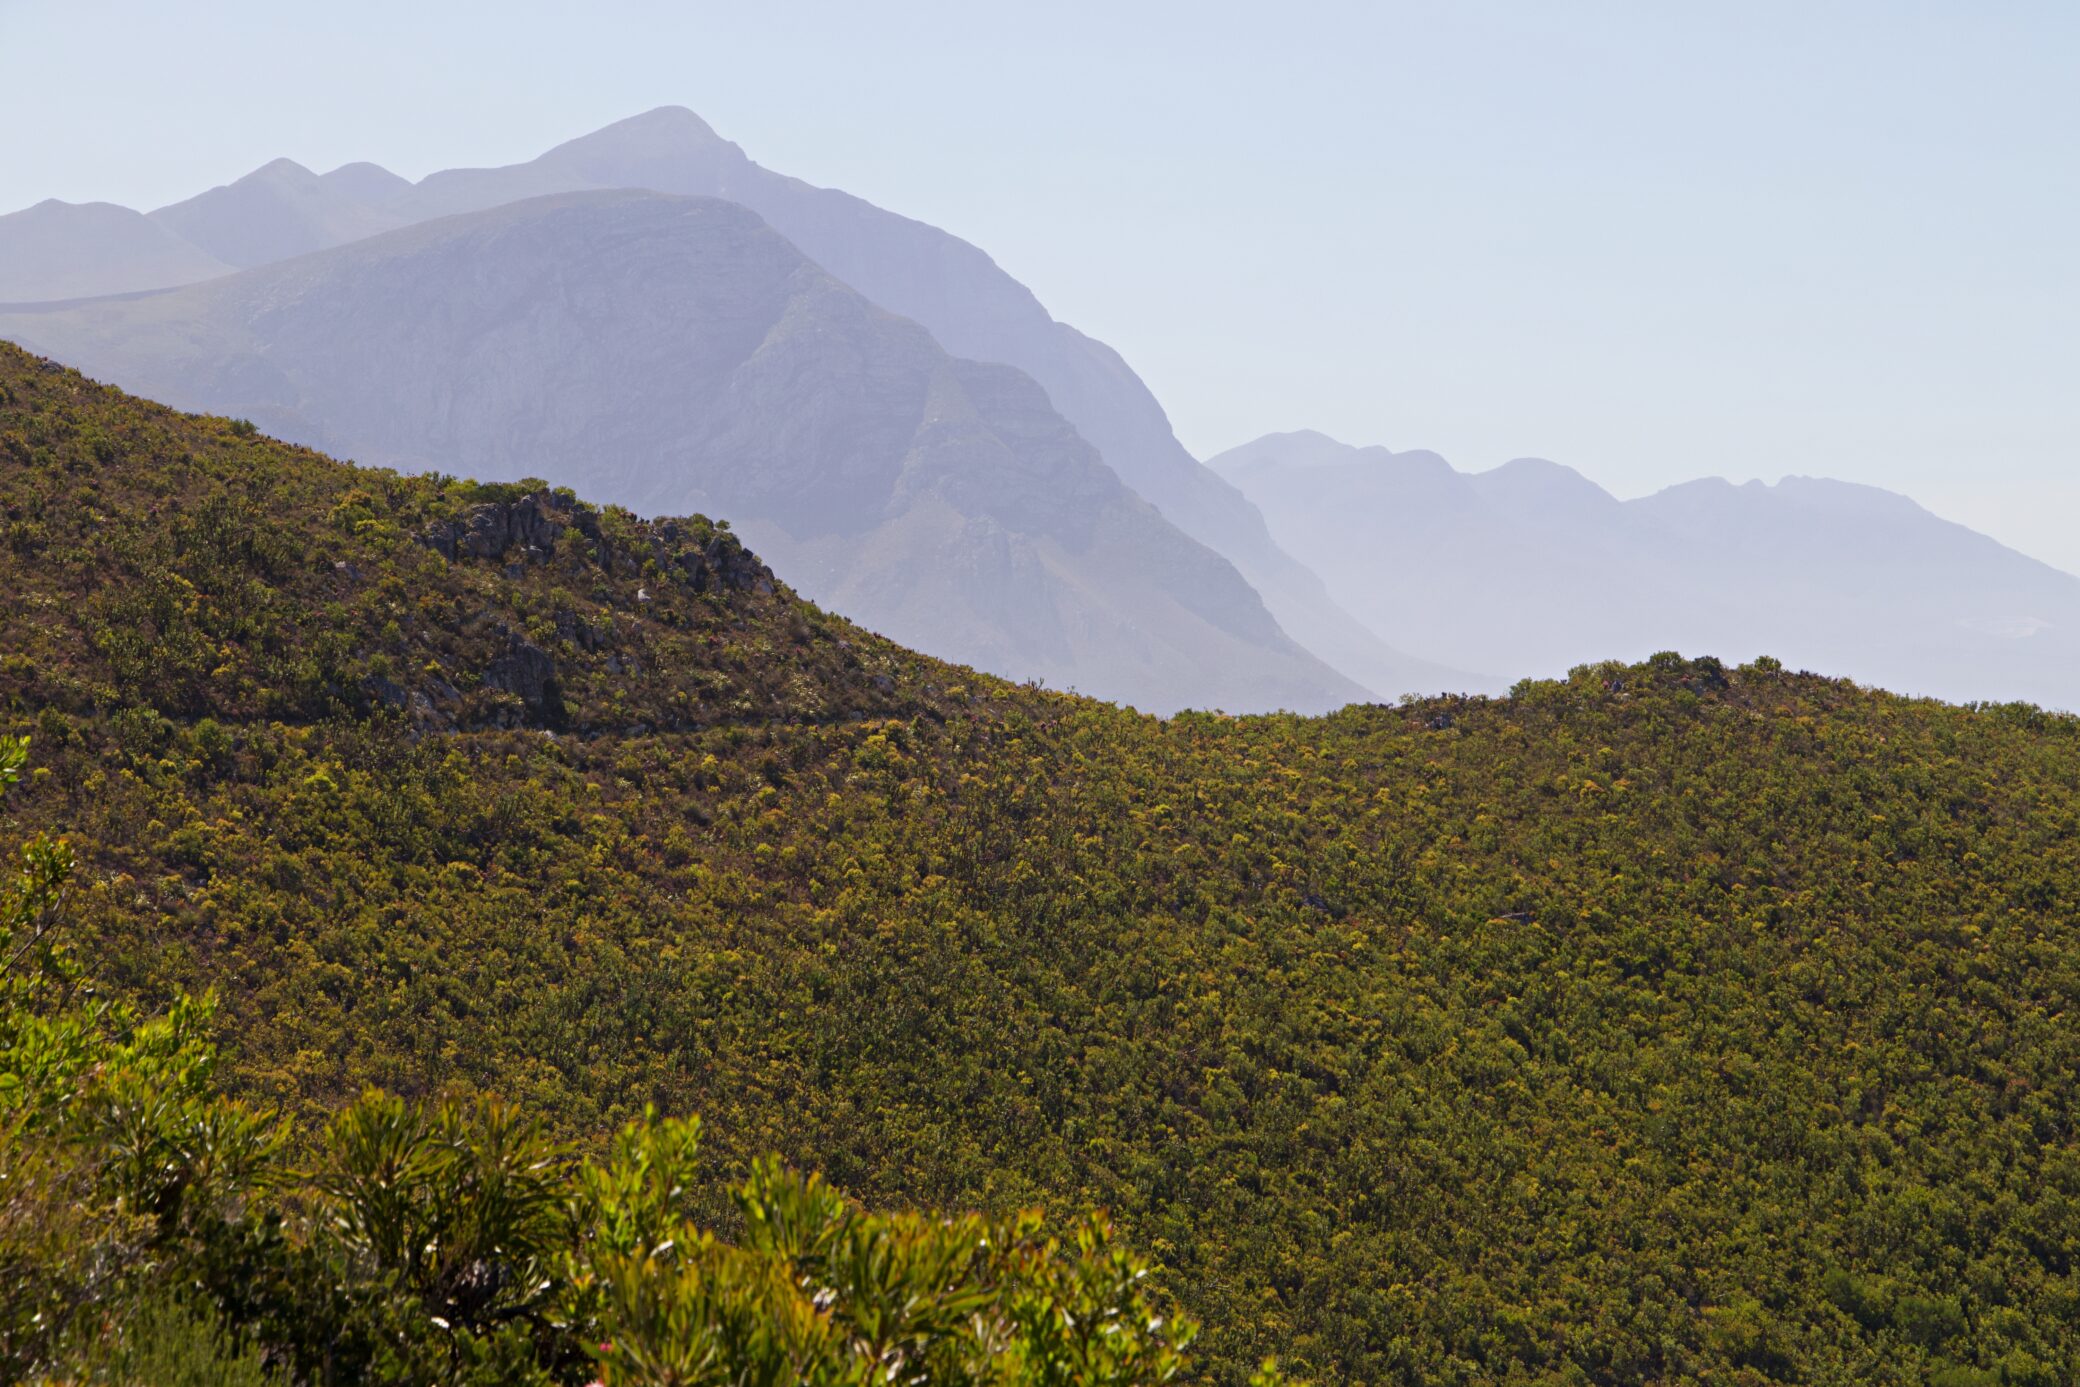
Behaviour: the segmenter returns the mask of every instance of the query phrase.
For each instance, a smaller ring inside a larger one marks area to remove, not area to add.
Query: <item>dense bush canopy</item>
[[[545,1384],[589,1379],[616,1387],[863,1387],[876,1383],[1152,1385],[1176,1378],[1195,1327],[1156,1308],[1143,1262],[1115,1247],[1104,1221],[1086,1218],[1063,1242],[1047,1235],[1041,1219],[865,1215],[822,1182],[762,1161],[735,1194],[741,1240],[726,1244],[693,1221],[698,1125],[645,1112],[594,1159],[581,1159],[543,1137],[540,1123],[493,1099],[418,1104],[370,1091],[331,1121],[314,1171],[297,1173],[280,1160],[290,1132],[212,1089],[207,1003],[184,998],[162,1019],[96,1000],[62,928],[74,860],[65,846],[40,836],[21,850],[18,874],[0,886],[0,1238],[0,1380],[80,1380],[144,1387],[270,1383]],[[0,738],[0,788],[19,778],[25,743]]]
[[[0,362],[0,556],[6,583],[0,717],[36,741],[15,827],[70,834],[83,860],[75,911],[94,973],[147,1009],[214,986],[228,1089],[310,1132],[368,1085],[424,1102],[492,1095],[589,1150],[649,1107],[704,1116],[704,1176],[688,1215],[728,1236],[757,1158],[772,1151],[874,1207],[1107,1209],[1204,1329],[1193,1357],[1214,1380],[1239,1381],[1268,1353],[1323,1381],[2064,1383],[2080,1373],[2076,987],[2080,989],[2080,723],[2025,707],[1945,707],[1777,668],[1668,657],[1522,685],[1506,700],[1436,698],[1318,718],[1148,717],[938,666],[775,591],[689,579],[726,532],[699,520],[664,529],[546,497],[567,530],[540,555],[448,558],[419,537],[534,492],[364,470],[131,400],[12,353]],[[525,645],[554,669],[512,678]]]

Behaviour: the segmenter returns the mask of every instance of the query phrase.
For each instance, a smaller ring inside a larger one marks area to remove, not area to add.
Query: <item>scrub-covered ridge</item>
[[[704,1122],[689,1220],[736,1238],[761,1154],[773,1152],[874,1208],[1106,1210],[1156,1268],[1151,1285],[1204,1324],[1186,1372],[1241,1382],[1266,1354],[1321,1382],[2062,1382],[2080,1372],[2074,994],[2080,987],[2080,723],[2031,709],[1914,702],[1810,674],[1667,655],[1519,685],[1510,697],[1360,706],[1326,718],[1143,715],[983,677],[909,653],[802,603],[716,520],[646,521],[551,491],[355,469],[223,420],[173,414],[12,350],[0,353],[0,732],[31,738],[8,835],[65,834],[81,862],[65,925],[89,974],[148,1013],[214,988],[217,1090],[291,1118],[298,1161],[343,1160],[318,1133],[369,1084],[465,1125],[492,1094],[599,1162],[646,1107]]]

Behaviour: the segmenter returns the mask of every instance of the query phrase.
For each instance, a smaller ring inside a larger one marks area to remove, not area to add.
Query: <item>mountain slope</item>
[[[343,165],[319,176],[318,182],[333,194],[372,209],[382,209],[389,203],[408,193],[413,185],[410,181],[371,162],[360,161]]]
[[[1336,606],[1313,573],[1274,543],[1254,507],[1178,444],[1159,402],[1114,350],[1052,318],[1034,295],[971,243],[838,190],[820,188],[761,167],[689,110],[667,106],[563,144],[525,165],[435,173],[388,207],[412,218],[473,210],[555,190],[634,187],[725,198],[751,207],[819,264],[884,308],[923,324],[953,356],[1012,364],[1040,383],[1053,405],[1135,491],[1155,504],[1175,525],[1235,563],[1292,638],[1374,690],[1386,695],[1480,682],[1390,648]]]
[[[2080,722],[2019,708],[1946,708],[1771,668],[1666,657],[1486,698],[1352,709],[1328,719],[1153,718],[1002,683],[911,654],[798,602],[708,521],[646,522],[573,499],[347,467],[220,420],[181,417],[0,347],[0,732],[32,735],[33,769],[7,810],[11,838],[46,827],[78,844],[83,951],[111,987],[151,1000],[180,985],[220,991],[227,1080],[261,1102],[312,1115],[376,1082],[408,1095],[494,1091],[586,1144],[647,1105],[704,1116],[704,1160],[719,1185],[769,1148],[886,1207],[1108,1207],[1206,1329],[1206,1380],[1240,1384],[1266,1351],[1317,1382],[2070,1382],[2080,1370],[2070,1230],[2080,1189],[2080,1045],[2069,1022],[2080,964]]]
[[[1436,454],[1349,447],[1317,434],[1278,434],[1225,453],[1211,463],[1257,501],[1283,543],[1308,554],[1341,600],[1393,643],[1471,667],[1552,673],[1604,655],[1641,656],[1657,649],[1712,649],[1736,658],[1765,653],[1909,692],[1961,699],[2024,699],[2080,708],[2080,581],[1925,511],[1903,496],[1849,484],[1792,476],[1773,486],[1703,480],[1623,503],[1564,466],[1529,458],[1477,475],[1460,474]]]
[[[541,199],[429,224],[181,291],[54,311],[0,314],[0,331],[136,389],[185,405],[249,417],[278,434],[383,466],[530,473],[632,506],[726,513],[813,596],[896,638],[993,671],[1068,684],[1147,707],[1326,708],[1364,693],[1292,644],[1233,568],[1137,499],[1016,370],[949,358],[923,329],[876,308],[813,264],[741,206],[618,191]]]
[[[1115,352],[1052,319],[1029,290],[998,268],[985,252],[965,241],[837,190],[820,188],[760,167],[689,110],[674,107],[655,110],[566,143],[525,164],[503,168],[446,171],[432,175],[390,206],[400,215],[422,218],[490,207],[546,192],[588,188],[649,188],[660,192],[721,197],[750,207],[824,268],[882,307],[923,324],[953,356],[1015,364],[1041,384],[1053,402],[1132,487],[1172,515],[1189,532],[1212,519],[1228,492],[1177,445],[1157,403]]]
[[[52,199],[0,218],[0,303],[80,298],[194,282],[230,272],[228,266],[140,213],[109,203],[70,204]]]
[[[1014,365],[1040,383],[1052,404],[1126,482],[1181,529],[1234,562],[1293,639],[1376,692],[1480,686],[1489,682],[1395,651],[1334,603],[1314,573],[1275,544],[1252,505],[1191,457],[1175,438],[1160,405],[1115,351],[1052,319],[1033,294],[968,242],[836,190],[819,188],[763,168],[686,109],[668,106],[565,143],[524,165],[440,171],[413,185],[371,164],[350,165],[320,178],[285,160],[153,216],[234,264],[250,266],[348,241],[374,231],[556,193],[633,188],[723,198],[751,207],[822,266],[885,309],[922,323],[954,357]],[[154,275],[130,280],[97,271],[99,283],[140,290],[174,282]]]

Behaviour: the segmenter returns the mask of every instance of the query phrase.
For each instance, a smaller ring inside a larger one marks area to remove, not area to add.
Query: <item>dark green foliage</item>
[[[135,1303],[124,1306],[119,1322],[112,1322],[102,1336],[81,1350],[79,1378],[84,1382],[119,1387],[280,1387],[282,1376],[269,1371],[259,1348],[238,1345],[212,1310],[196,1308],[163,1291],[140,1297]]]
[[[1509,700],[1435,699],[1314,719],[1146,718],[937,666],[775,592],[693,587],[675,557],[727,537],[686,521],[677,540],[614,511],[596,518],[619,567],[572,540],[535,564],[440,558],[413,537],[512,494],[359,470],[151,407],[9,356],[0,374],[0,562],[12,597],[0,646],[0,717],[37,737],[38,765],[15,812],[89,843],[77,909],[99,974],[150,1006],[214,985],[233,1092],[296,1116],[304,1140],[367,1085],[404,1095],[423,1118],[493,1093],[583,1152],[649,1106],[706,1115],[706,1172],[686,1195],[701,1227],[739,1233],[738,1189],[769,1150],[877,1207],[1107,1207],[1206,1331],[1197,1348],[1213,1379],[1238,1382],[1268,1352],[1323,1380],[1443,1383],[2073,1381],[2080,1373],[2080,938],[2080,723],[2033,709],[1916,703],[1777,668],[1666,656],[1520,684]],[[561,711],[482,684],[517,633],[553,659]],[[399,1270],[399,1294],[448,1305],[457,1290],[426,1267]],[[523,1327],[530,1311],[505,1288],[456,1312]]]
[[[65,941],[63,901],[74,867],[65,848],[40,838],[24,849],[20,876],[0,884],[0,1313],[0,1381],[102,1383],[120,1387],[262,1387],[265,1383],[546,1384],[592,1379],[616,1387],[721,1387],[914,1383],[1146,1387],[1175,1379],[1194,1326],[1158,1312],[1141,1261],[1113,1245],[1101,1220],[1078,1223],[1067,1246],[1047,1238],[1037,1213],[1002,1219],[866,1215],[824,1185],[764,1161],[736,1195],[744,1242],[730,1246],[692,1221],[697,1127],[644,1113],[598,1161],[577,1161],[511,1109],[490,1100],[423,1107],[371,1091],[331,1123],[315,1177],[282,1163],[280,1135],[205,1083],[214,1053],[195,1035],[210,1006],[183,998],[163,1021],[96,1002]],[[0,789],[19,779],[25,743],[0,738]]]

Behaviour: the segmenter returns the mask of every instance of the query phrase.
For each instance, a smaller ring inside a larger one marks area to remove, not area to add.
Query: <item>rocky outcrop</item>
[[[658,522],[652,544],[653,556],[661,566],[676,569],[697,593],[713,590],[752,592],[769,596],[776,590],[772,571],[725,531],[712,532],[704,542],[674,521]]]
[[[637,555],[678,576],[696,592],[727,591],[769,596],[778,589],[772,571],[727,531],[704,521],[661,520],[633,525],[633,533],[617,543],[609,540],[594,509],[567,502],[546,490],[524,495],[513,501],[480,503],[458,518],[435,523],[419,536],[419,542],[453,562],[474,559],[514,565],[541,564],[552,558],[567,532],[582,537],[588,557],[606,572],[626,574],[640,567]]]
[[[773,595],[779,591],[772,572],[729,531],[701,517],[643,522],[621,513],[610,523],[596,510],[546,489],[503,500],[482,502],[424,529],[417,540],[450,562],[501,565],[507,577],[517,578],[566,554],[623,584],[664,575],[698,594]],[[563,726],[565,711],[556,655],[494,616],[489,607],[463,625],[490,636],[494,653],[476,676],[476,687],[497,697],[487,702],[438,679],[426,690],[409,691],[385,679],[369,681],[366,691],[372,702],[406,712],[421,732],[473,726]],[[588,621],[566,607],[554,612],[555,645],[587,655],[606,651],[598,667],[615,676],[641,667],[634,654],[616,652],[615,620]],[[653,600],[648,585],[623,594],[641,605]]]
[[[516,633],[508,633],[508,651],[489,665],[482,674],[483,686],[516,695],[531,713],[554,713],[560,711],[560,701],[557,696],[555,663],[546,651]]]
[[[517,545],[523,556],[540,563],[552,555],[576,507],[557,513],[558,502],[550,492],[538,492],[511,502],[494,502],[476,505],[461,518],[438,523],[420,535],[420,541],[452,562],[464,558],[503,561]],[[598,522],[588,511],[587,516],[596,535]]]

